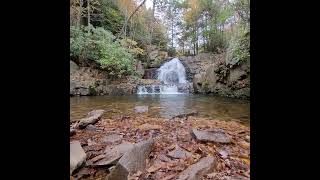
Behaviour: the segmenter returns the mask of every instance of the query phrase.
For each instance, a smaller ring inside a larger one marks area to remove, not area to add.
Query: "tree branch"
[[[119,38],[121,36],[125,27],[132,17],[139,9],[146,1],[147,0],[143,0],[143,1],[134,11],[125,22],[118,36]]]

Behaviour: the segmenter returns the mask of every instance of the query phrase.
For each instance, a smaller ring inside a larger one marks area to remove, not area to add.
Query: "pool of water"
[[[118,96],[109,96],[75,97],[70,97],[70,120],[73,121],[82,118],[90,111],[96,109],[102,109],[106,110],[105,117],[110,117],[117,114],[128,114],[132,113],[135,106],[141,105],[145,105],[149,106],[149,114],[153,117],[158,117],[169,118],[174,115],[192,111],[198,111],[200,116],[214,119],[231,120],[237,120],[248,125],[250,122],[250,101],[210,96],[187,94],[148,94],[142,95],[134,94],[136,95]]]

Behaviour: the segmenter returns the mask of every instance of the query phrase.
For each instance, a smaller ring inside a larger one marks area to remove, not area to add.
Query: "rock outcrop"
[[[233,65],[226,63],[226,57],[225,53],[218,54],[202,53],[195,56],[184,56],[178,57],[184,65],[186,69],[187,73],[187,79],[191,82],[193,82],[194,93],[211,94],[215,94],[220,96],[245,99],[250,99],[250,61],[243,62],[237,65]]]
[[[147,51],[147,67],[150,68],[159,68],[161,64],[162,64],[164,60],[168,58],[168,53],[164,51],[162,51],[155,45],[150,45],[146,47]]]
[[[77,95],[80,96],[104,95],[121,95],[132,94],[136,92],[137,81],[129,77],[122,81],[112,81],[108,79],[107,73],[101,70],[88,67],[78,67],[74,62],[70,61],[70,95],[73,96]],[[136,67],[138,72],[141,76],[144,74],[144,70],[142,66],[141,62],[139,62]]]

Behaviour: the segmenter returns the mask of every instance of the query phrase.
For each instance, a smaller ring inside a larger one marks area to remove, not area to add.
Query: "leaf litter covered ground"
[[[91,165],[104,157],[105,148],[111,148],[119,144],[128,142],[134,143],[153,138],[155,143],[147,161],[146,169],[130,175],[129,179],[133,180],[140,179],[152,179],[171,180],[178,179],[180,173],[197,162],[203,157],[214,156],[216,163],[212,171],[201,175],[201,179],[250,179],[250,128],[234,121],[225,121],[208,119],[199,117],[177,118],[172,119],[154,118],[143,115],[135,115],[125,116],[119,115],[109,119],[102,119],[95,124],[96,130],[91,130],[85,129],[76,131],[76,134],[70,137],[70,141],[79,140],[83,148],[87,155],[87,163],[82,166],[74,172],[71,178],[78,179],[104,179],[110,172],[111,166],[95,166]],[[191,134],[192,129],[215,131],[222,131],[230,137],[230,143],[200,142]],[[104,141],[111,137],[117,137],[110,141]]]

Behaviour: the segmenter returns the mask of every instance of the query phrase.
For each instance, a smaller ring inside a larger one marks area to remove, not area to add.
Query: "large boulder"
[[[104,110],[94,110],[90,112],[89,112],[85,118],[80,119],[78,125],[77,123],[77,128],[84,129],[87,125],[91,124],[95,124],[96,122],[100,120],[104,112]]]
[[[73,172],[73,171],[79,167],[85,162],[86,158],[86,154],[81,146],[80,142],[78,141],[74,141],[70,143],[70,176]]]
[[[178,180],[198,180],[203,178],[201,177],[213,171],[217,163],[216,159],[215,158],[211,156],[208,156],[201,159],[200,160],[200,161],[188,167],[188,168],[181,172],[178,178]]]
[[[153,138],[149,140],[140,142],[134,145],[134,147],[129,151],[124,154],[120,159],[116,165],[116,166],[110,173],[106,178],[106,180],[127,180],[129,174],[133,174],[137,172],[138,171],[142,171],[145,169],[146,165],[146,160],[148,157],[153,147],[154,142]]]

